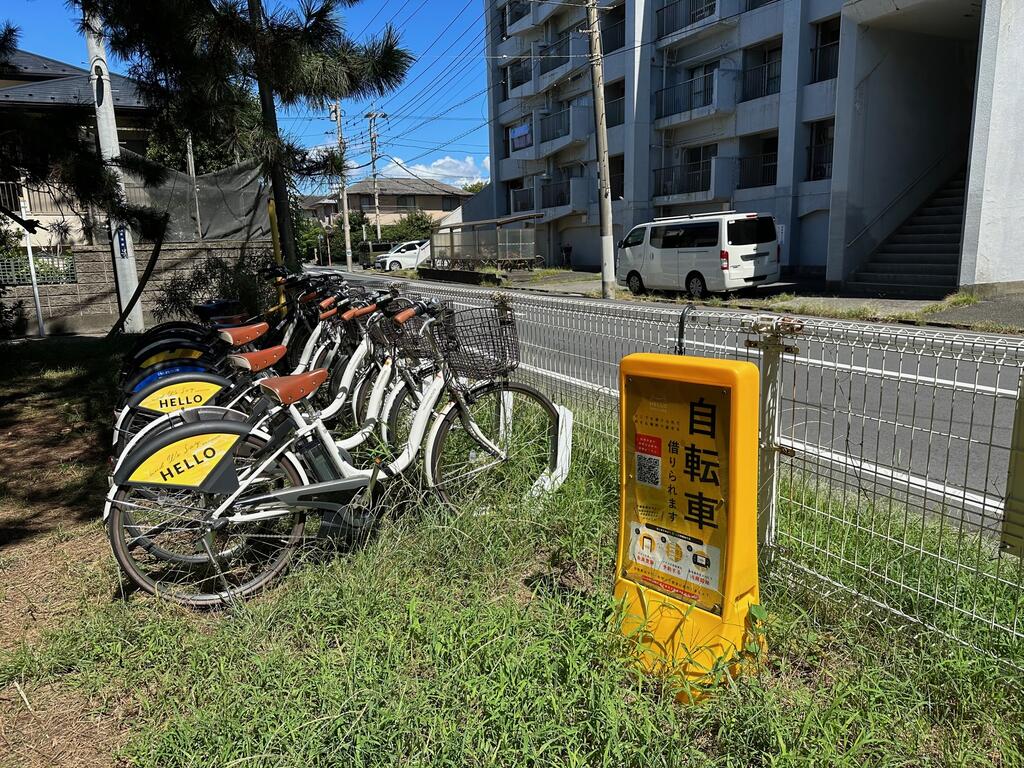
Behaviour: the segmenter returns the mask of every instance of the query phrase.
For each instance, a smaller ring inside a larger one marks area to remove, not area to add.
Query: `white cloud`
[[[461,159],[446,155],[427,164],[420,163],[414,164],[405,163],[400,157],[395,158],[399,163],[389,162],[381,168],[381,175],[387,177],[410,177],[414,175],[427,180],[437,180],[457,186],[480,180],[489,181],[490,161],[489,156],[484,156],[479,166],[474,155],[468,155]]]

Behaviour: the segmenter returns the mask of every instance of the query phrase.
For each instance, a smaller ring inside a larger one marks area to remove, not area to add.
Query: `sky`
[[[388,176],[418,176],[459,185],[489,176],[486,88],[484,57],[484,0],[364,0],[343,12],[344,27],[359,41],[377,33],[389,22],[397,27],[403,46],[417,58],[401,87],[373,103],[361,100],[342,101],[343,130],[348,146],[348,160],[353,169],[349,183],[369,175],[369,146],[366,113],[372,108],[390,116],[378,124],[381,175]],[[10,21],[21,29],[20,48],[79,66],[85,66],[85,43],[77,28],[77,20],[62,0],[1,0],[0,21]],[[280,128],[305,146],[315,146],[334,141],[334,125],[327,114],[301,108],[279,111]],[[266,8],[298,6],[291,0],[282,0],[277,4],[264,0]],[[114,72],[125,73],[126,64],[112,59],[108,63]]]

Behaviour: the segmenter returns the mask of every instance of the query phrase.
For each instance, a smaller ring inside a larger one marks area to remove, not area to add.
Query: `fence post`
[[[782,370],[782,354],[798,352],[795,348],[785,344],[784,335],[798,333],[802,324],[787,318],[763,317],[752,323],[751,330],[759,335],[758,341],[751,344],[761,351],[760,378],[760,412],[758,490],[758,541],[759,559],[762,570],[768,570],[774,561],[777,550],[778,465],[781,448],[779,440],[780,432]]]
[[[25,231],[25,243],[36,315],[38,332],[38,336],[42,338],[46,336],[44,318],[41,306],[40,296],[37,277],[36,273],[32,243],[32,234],[27,228]],[[21,213],[23,219],[27,220],[29,216],[29,210],[26,204],[22,202]],[[26,189],[26,198],[28,197],[28,193]]]

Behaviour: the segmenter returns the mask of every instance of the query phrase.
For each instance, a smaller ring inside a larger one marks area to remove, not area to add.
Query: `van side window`
[[[633,229],[623,241],[622,246],[625,248],[636,246],[643,243],[646,229],[641,226]],[[652,229],[652,242],[654,235]]]
[[[676,247],[685,248],[696,248],[717,246],[719,241],[719,222],[714,222],[694,223],[685,225],[685,233],[683,233],[682,242]]]

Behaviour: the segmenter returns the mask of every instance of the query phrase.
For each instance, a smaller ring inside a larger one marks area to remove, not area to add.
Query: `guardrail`
[[[880,608],[1024,667],[1024,463],[1018,458],[1024,449],[1024,408],[1021,404],[1024,340],[1013,337],[715,310],[603,301],[514,292],[512,305],[518,321],[523,363],[518,373],[576,410],[579,428],[598,432],[610,451],[617,446],[617,378],[619,359],[637,351],[675,353],[750,361],[759,367],[761,378],[761,424],[759,480],[759,530],[766,578],[806,581],[820,591],[857,596],[865,606]],[[410,290],[452,301],[456,308],[485,305],[490,292],[423,282],[408,284]]]

